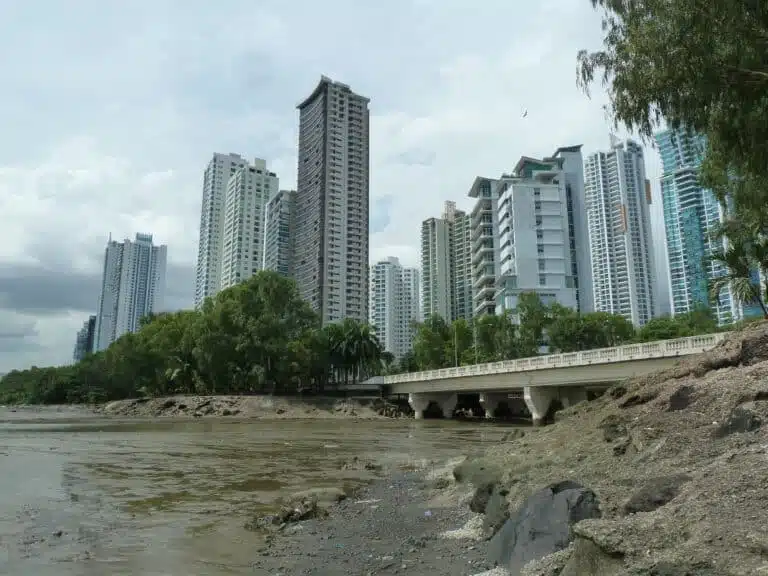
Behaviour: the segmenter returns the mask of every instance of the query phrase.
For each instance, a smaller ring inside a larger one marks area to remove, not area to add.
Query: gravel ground
[[[452,482],[442,477],[443,489],[434,488],[436,480],[420,472],[398,472],[392,477],[378,481],[334,507],[327,518],[310,520],[293,525],[277,535],[254,563],[254,573],[286,576],[395,575],[463,576],[481,574],[489,570],[485,559],[486,543],[477,541],[472,530],[468,530],[477,519],[466,504],[466,498]]]

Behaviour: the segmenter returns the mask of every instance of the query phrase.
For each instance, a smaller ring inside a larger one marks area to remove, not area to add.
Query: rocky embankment
[[[369,419],[402,417],[407,415],[400,407],[381,399],[359,399],[351,400],[322,397],[231,396],[178,396],[121,400],[98,406],[95,410],[99,413],[107,416],[152,418],[157,417],[192,417],[196,418],[213,417],[228,417],[274,419],[294,419],[298,418],[311,419]]]
[[[438,474],[398,474],[375,484],[358,496],[341,500],[329,515],[316,513],[312,499],[288,507],[271,523],[279,528],[253,567],[271,574],[399,574],[566,576],[729,576],[768,575],[768,322],[746,328],[706,354],[682,360],[677,367],[615,386],[601,398],[558,413],[554,425],[512,433],[485,454],[470,457]]]
[[[768,322],[748,327],[705,354],[683,360],[676,367],[613,387],[599,400],[578,405],[557,414],[556,423],[500,445],[481,458],[466,461],[456,471],[456,479],[475,486],[474,507],[484,512],[484,536],[489,538],[488,559],[526,576],[699,576],[768,574]]]

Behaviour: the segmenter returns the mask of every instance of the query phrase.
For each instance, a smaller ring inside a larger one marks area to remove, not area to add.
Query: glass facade
[[[701,187],[698,181],[699,169],[705,153],[706,141],[704,137],[681,130],[667,130],[655,134],[663,167],[661,187],[669,266],[670,294],[673,314],[681,314],[691,311],[699,306],[711,306],[719,324],[726,324],[742,319],[745,315],[751,315],[751,307],[742,307],[733,299],[729,289],[723,290],[715,303],[710,300],[709,291],[711,280],[722,275],[726,272],[722,265],[708,261],[712,253],[723,247],[713,234],[724,215],[723,209],[711,191]]]

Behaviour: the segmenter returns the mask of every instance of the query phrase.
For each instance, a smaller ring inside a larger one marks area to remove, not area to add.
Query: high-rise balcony
[[[473,281],[473,288],[476,292],[486,285],[495,283],[496,276],[494,267],[487,265],[482,267],[474,274]]]
[[[481,246],[472,255],[471,264],[473,268],[477,267],[479,265],[484,262],[492,265],[494,262],[494,246]]]

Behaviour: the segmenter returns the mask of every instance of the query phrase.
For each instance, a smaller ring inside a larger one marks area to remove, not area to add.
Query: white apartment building
[[[294,277],[301,295],[320,314],[323,324],[337,322],[347,317],[364,321],[368,319],[369,227],[369,99],[353,92],[350,87],[323,76],[311,95],[297,106],[300,112],[297,191],[296,198]]]
[[[469,197],[477,199],[471,214],[471,261],[473,300],[473,315],[478,316],[495,313],[496,307],[496,281],[499,271],[499,237],[498,195],[499,181],[477,176],[470,190]]]
[[[256,158],[252,164],[238,154],[223,154],[215,153],[204,173],[195,292],[195,305],[198,309],[206,298],[214,296],[223,289],[248,278],[256,271],[262,269],[264,256],[264,223],[266,206],[271,194],[277,193],[278,177],[266,169],[266,161]],[[244,251],[251,247],[260,252],[255,256],[258,266],[254,269],[253,249],[247,255]],[[261,232],[261,240],[253,240],[257,221]],[[230,233],[230,244],[225,248],[227,229]],[[230,180],[236,176],[236,183],[230,188]],[[222,266],[226,255],[227,267]],[[247,232],[248,242],[244,241]]]
[[[421,312],[424,319],[436,314],[450,322],[458,318],[472,318],[472,289],[470,235],[470,219],[468,214],[456,209],[455,202],[445,202],[444,212],[441,218],[429,218],[422,223],[421,236],[421,263],[422,285]]]
[[[418,322],[422,321],[422,317],[420,304],[421,298],[421,275],[419,269],[410,267],[402,267],[403,283],[403,298],[401,302],[401,307],[404,317],[408,319],[408,325],[411,326],[413,322]],[[412,340],[408,347],[409,352],[412,348]]]
[[[496,294],[496,313],[516,309],[519,295],[524,292],[536,292],[545,304],[555,302],[576,309],[577,299],[570,244],[568,201],[566,190],[566,176],[561,159],[553,158],[542,160],[524,157],[518,163],[512,175],[503,175],[498,182],[499,270]]]
[[[253,164],[237,167],[229,178],[225,202],[223,239],[221,255],[219,290],[223,290],[246,280],[264,268],[264,253],[266,229],[266,210],[269,199],[278,193],[279,181],[276,174],[267,170],[266,161],[256,158]]]
[[[414,333],[413,322],[419,321],[419,270],[402,266],[397,258],[391,257],[377,263],[371,267],[371,281],[369,311],[369,322],[374,329],[384,349],[398,359],[412,350]]]
[[[556,162],[564,172],[566,199],[568,218],[568,243],[571,256],[571,274],[576,290],[577,309],[584,314],[593,311],[593,294],[588,224],[586,214],[586,196],[584,182],[584,166],[581,145],[558,148],[550,158],[545,158],[544,162]]]
[[[456,209],[455,202],[447,201],[445,205],[444,217],[450,224],[451,239],[452,295],[452,309],[451,320],[462,318],[470,321],[474,315],[473,295],[472,242],[472,224],[470,215]]]
[[[452,296],[451,237],[450,224],[445,219],[437,218],[429,218],[422,223],[421,234],[422,306],[423,319],[427,319],[433,315],[437,315],[447,320],[451,319]]]
[[[595,310],[624,316],[638,327],[646,323],[654,316],[654,268],[650,218],[651,184],[646,180],[643,152],[641,146],[630,140],[619,142],[612,138],[611,150],[604,152],[597,152],[588,156],[585,162],[586,207],[589,232]]]
[[[135,242],[127,239],[123,242],[117,242],[110,239],[106,248],[101,292],[99,301],[95,332],[95,351],[103,350],[124,334],[138,330],[141,318],[150,314],[160,312],[163,306],[165,287],[167,249],[166,245],[154,246],[152,235],[146,234],[136,234]]]
[[[293,263],[295,232],[295,214],[296,192],[291,190],[280,190],[269,202],[267,208],[267,226],[265,242],[265,262],[264,266],[266,270],[273,270],[286,277],[293,277]]]
[[[195,307],[199,308],[207,297],[213,296],[220,291],[221,260],[223,245],[225,210],[225,203],[229,179],[236,170],[248,164],[247,160],[236,154],[225,154],[215,153],[204,173],[196,276],[195,297]]]

